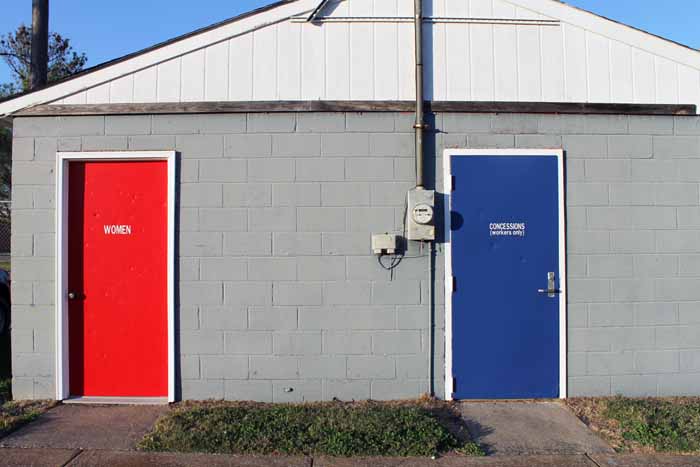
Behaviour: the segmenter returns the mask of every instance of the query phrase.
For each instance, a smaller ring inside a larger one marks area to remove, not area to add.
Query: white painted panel
[[[233,101],[247,101],[252,100],[252,96],[253,84],[252,80],[253,74],[253,59],[252,55],[253,43],[253,34],[247,34],[231,40],[229,46],[229,98]]]
[[[575,102],[587,102],[587,86],[586,41],[584,30],[568,25],[563,25],[564,40],[565,46],[564,50],[565,64],[565,97],[566,101]]]
[[[398,13],[397,13],[399,17],[413,17],[414,13],[414,0],[397,0],[397,9]]]
[[[471,25],[470,32],[471,63],[470,67],[471,75],[471,95],[474,100],[493,101],[495,97],[494,44],[493,33],[493,26],[489,24],[475,24]],[[489,0],[478,0],[481,5]],[[471,4],[473,9],[474,3]]]
[[[427,0],[424,5],[424,12],[425,16],[446,16],[446,12],[447,8],[446,5],[447,1],[454,1],[452,0]]]
[[[113,81],[110,84],[110,103],[133,103],[134,85],[134,75],[131,74]]]
[[[205,55],[205,101],[221,101],[226,100],[228,96],[229,76],[229,42],[226,41],[207,48]]]
[[[204,100],[205,76],[205,51],[202,49],[183,56],[181,64],[181,90],[180,94],[182,102],[199,102]]]
[[[469,25],[461,24],[445,24],[445,29],[446,63],[447,67],[446,74],[446,93],[445,98],[452,100],[469,100],[471,95],[470,44],[469,29]],[[467,14],[465,10],[459,14]],[[454,1],[448,4],[454,5]]]
[[[471,17],[476,18],[491,18],[493,15],[493,0],[470,0],[470,13]]]
[[[353,100],[370,100],[374,99],[374,67],[373,26],[370,24],[353,23],[350,32],[350,98]]]
[[[634,102],[633,76],[632,69],[632,49],[628,45],[615,41],[610,41],[611,87],[611,96],[613,102],[631,103]]]
[[[87,92],[81,92],[70,96],[69,96],[62,100],[63,101],[56,102],[56,104],[61,103],[59,104],[74,105],[79,105],[86,104],[87,100]]]
[[[654,56],[644,51],[637,49],[633,49],[632,59],[633,67],[633,83],[635,95],[634,98],[636,103],[656,103],[655,65],[655,60]]]
[[[518,99],[522,101],[528,101],[533,102],[541,100],[542,92],[542,75],[539,27],[527,25],[525,26],[517,26],[518,46],[517,45],[518,55]]]
[[[157,97],[157,102],[180,102],[181,64],[181,58],[177,58],[158,65],[158,74]]]
[[[599,35],[588,33],[586,34],[587,48],[588,88],[589,93],[588,100],[591,102],[600,102],[605,103],[610,102],[611,98],[610,57],[609,40]]]
[[[373,15],[379,17],[396,17],[398,9],[398,5],[397,0],[374,0]]]
[[[517,31],[516,26],[506,25],[494,25],[494,32],[495,77],[495,99],[502,101],[518,101],[518,69],[517,46]]]
[[[516,18],[516,7],[513,5],[503,0],[493,0],[493,14],[494,18]]]
[[[268,101],[277,99],[277,29],[275,25],[257,30],[253,34],[253,100],[259,100]]]
[[[516,10],[516,18],[519,19],[533,20],[546,19],[544,16],[537,13],[531,10],[518,7]]]
[[[398,100],[413,100],[416,94],[415,79],[415,54],[414,29],[412,24],[403,23],[398,25],[398,39],[399,43],[398,58],[398,79],[399,83]]]
[[[352,16],[370,17],[373,16],[374,0],[352,0],[348,2],[349,4],[349,14]]]
[[[375,40],[374,44],[375,54],[374,58],[375,62],[375,99],[380,100],[394,100],[398,99],[398,40],[397,25],[389,23],[378,23],[374,25],[375,32]]]
[[[445,16],[449,17],[458,18],[468,18],[472,16],[470,13],[470,4],[469,0],[446,0],[445,5]]]
[[[678,67],[676,63],[661,57],[656,57],[656,102],[660,104],[678,104]]]
[[[87,95],[86,104],[93,104],[108,103],[109,101],[110,84],[106,83],[92,88],[87,90]]]
[[[545,26],[540,28],[542,57],[542,100],[548,102],[560,102],[564,100],[564,92],[565,88],[564,75],[563,31],[561,27],[553,27]]]
[[[308,24],[301,29],[302,41],[302,79],[301,98],[304,100],[311,100],[322,99],[325,95],[325,47],[324,28]]]
[[[157,101],[157,87],[158,71],[156,66],[136,72],[134,75],[134,102],[145,103],[152,103]]]
[[[680,104],[696,104],[700,109],[700,70],[696,70],[685,66],[679,66],[679,86]]]
[[[301,29],[306,24],[294,23],[289,21],[278,25],[278,76],[279,98],[283,100],[299,100],[301,95]]]
[[[329,23],[324,26],[326,37],[326,42],[325,59],[327,64],[326,83],[326,98],[332,100],[346,100],[350,99],[350,70],[349,29],[350,25],[346,23]]]
[[[443,24],[428,25],[428,31],[432,30],[432,47],[426,47],[428,58],[426,65],[429,74],[432,69],[432,76],[427,77],[426,80],[429,84],[426,94],[427,98],[441,101],[448,100],[447,83],[447,57],[446,34],[446,29],[448,25]],[[432,60],[432,66],[428,65]]]

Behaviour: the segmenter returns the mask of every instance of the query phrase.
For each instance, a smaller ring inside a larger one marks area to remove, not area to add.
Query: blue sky
[[[71,0],[51,0],[51,29],[70,38],[77,49],[87,53],[91,66],[141,49],[159,42],[273,2],[268,0],[140,0],[98,1]],[[567,0],[572,4],[685,44],[700,49],[700,30],[695,23],[700,16],[700,1],[693,0]],[[5,33],[15,29],[22,22],[29,24],[31,20],[31,0],[12,0],[3,2],[0,18],[0,33]],[[0,63],[0,82],[10,81],[10,74],[4,63]]]

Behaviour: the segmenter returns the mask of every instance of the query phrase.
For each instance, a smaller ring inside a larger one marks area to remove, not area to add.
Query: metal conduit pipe
[[[416,188],[423,188],[424,184],[423,177],[424,158],[423,149],[423,133],[425,128],[424,117],[424,88],[423,41],[423,33],[422,29],[423,19],[423,9],[422,0],[415,0],[415,56],[416,68],[415,72],[416,78],[416,121],[414,126],[415,132],[416,181]]]

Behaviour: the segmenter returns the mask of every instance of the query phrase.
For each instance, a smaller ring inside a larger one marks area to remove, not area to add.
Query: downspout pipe
[[[416,68],[415,72],[416,84],[416,118],[414,127],[415,131],[416,182],[416,188],[424,188],[424,180],[423,176],[424,168],[424,131],[425,127],[424,116],[424,74],[423,51],[423,7],[422,0],[415,0],[414,12],[415,14],[415,56]]]

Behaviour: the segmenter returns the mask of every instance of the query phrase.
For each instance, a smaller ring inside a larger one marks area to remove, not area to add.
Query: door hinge
[[[453,378],[452,385],[452,393],[454,398],[454,394],[458,393],[457,392],[457,380],[454,376]]]
[[[451,188],[450,186],[452,192],[456,191],[456,178],[453,174],[451,177]]]
[[[453,293],[456,292],[457,288],[457,281],[455,276],[452,276],[452,291]]]

